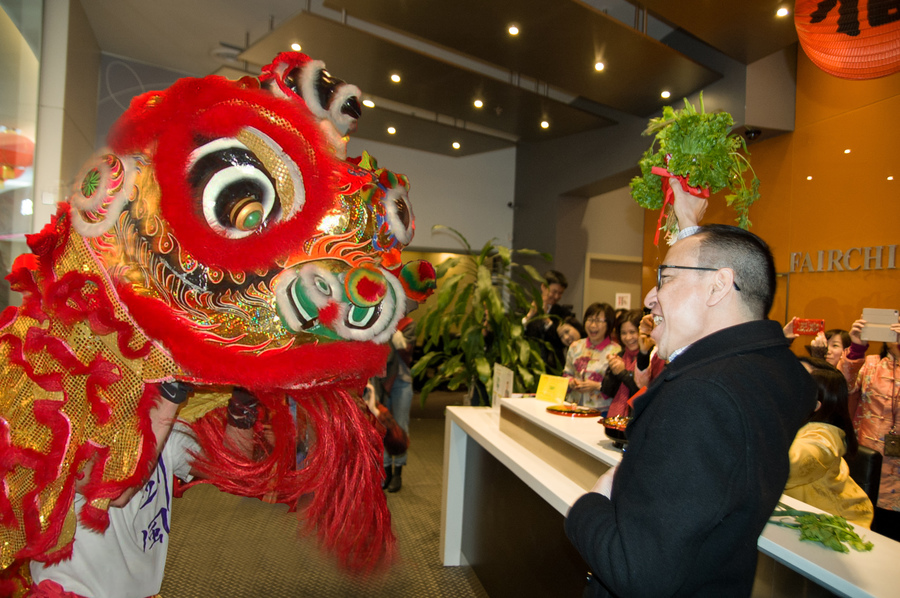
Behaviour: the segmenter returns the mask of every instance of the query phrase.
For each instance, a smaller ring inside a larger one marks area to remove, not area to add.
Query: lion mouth
[[[308,331],[315,327],[319,324],[319,320],[318,316],[308,312],[299,301],[286,301],[299,324],[299,328],[304,331]],[[298,284],[298,280],[294,280],[291,286],[292,288],[292,297],[294,294],[293,287]]]
[[[339,260],[325,259],[307,263],[279,274],[274,281],[277,308],[285,327],[295,333],[313,334],[327,339],[384,342],[389,338],[391,331],[405,311],[404,293],[402,284],[388,273],[369,267],[353,267]]]

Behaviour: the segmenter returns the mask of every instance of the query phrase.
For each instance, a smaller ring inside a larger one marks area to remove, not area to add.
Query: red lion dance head
[[[137,96],[112,132],[110,146],[87,165],[71,199],[41,233],[27,238],[33,253],[20,257],[8,279],[23,296],[21,308],[7,308],[0,319],[0,359],[5,364],[0,392],[0,546],[3,569],[22,558],[54,563],[71,551],[75,477],[89,459],[94,462],[81,521],[102,531],[109,499],[141,479],[152,459],[152,432],[145,418],[163,380],[189,381],[197,391],[181,413],[190,415],[203,450],[194,467],[222,489],[244,495],[274,497],[293,506],[304,493],[314,495],[305,511],[325,542],[350,566],[370,567],[392,551],[390,520],[379,485],[381,439],[352,393],[384,368],[388,341],[411,302],[423,300],[434,288],[434,270],[425,261],[402,265],[400,250],[411,241],[414,228],[406,178],[378,168],[367,154],[352,163],[343,160],[345,137],[359,117],[358,90],[330,76],[321,64],[301,54],[282,54],[256,78],[233,82],[217,77],[180,80],[167,90]],[[225,402],[232,386],[246,387],[259,398],[263,413],[256,425],[264,456],[254,461],[220,457]],[[296,466],[298,429],[313,445],[303,469]]]

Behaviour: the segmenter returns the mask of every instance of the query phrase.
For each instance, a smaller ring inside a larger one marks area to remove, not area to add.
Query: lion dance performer
[[[76,524],[102,533],[110,526],[110,508],[136,489],[157,490],[147,478],[162,467],[161,450],[179,402],[181,418],[191,421],[190,469],[225,491],[297,505],[304,494],[304,513],[326,547],[350,568],[368,570],[390,559],[394,541],[380,483],[381,437],[354,392],[384,368],[388,342],[410,303],[424,300],[435,288],[434,269],[426,262],[402,263],[400,251],[411,241],[414,227],[406,177],[379,168],[369,156],[346,161],[346,140],[360,114],[358,89],[331,76],[321,63],[296,52],[280,54],[259,79],[246,77],[236,82],[213,76],[179,80],[167,90],[149,92],[135,98],[110,135],[110,145],[87,165],[71,197],[41,232],[27,237],[32,253],[18,258],[8,279],[24,300],[0,315],[0,558],[2,596],[26,594],[29,567],[62,564],[73,552]],[[310,444],[309,456],[297,466],[297,442]],[[173,413],[161,435],[157,427],[160,411]],[[233,428],[243,433],[241,451],[229,438]]]

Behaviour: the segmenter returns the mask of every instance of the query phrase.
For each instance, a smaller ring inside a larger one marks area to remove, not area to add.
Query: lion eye
[[[237,229],[243,231],[252,231],[261,226],[264,220],[264,208],[261,202],[252,197],[245,197],[235,202],[229,212],[229,219],[232,226]]]
[[[393,187],[387,190],[387,194],[383,201],[385,216],[391,231],[400,243],[407,246],[412,240],[414,232],[412,209],[408,201],[406,189],[403,187]]]
[[[229,238],[241,238],[261,229],[273,218],[279,215],[275,181],[262,163],[252,151],[236,139],[218,139],[196,149],[191,155],[188,176],[188,181],[202,207],[203,216],[212,229]]]

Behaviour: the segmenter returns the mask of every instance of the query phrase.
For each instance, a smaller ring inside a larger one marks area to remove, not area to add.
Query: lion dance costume
[[[161,381],[185,380],[197,390],[185,407],[202,450],[193,464],[206,480],[231,493],[273,499],[295,507],[305,494],[304,513],[326,547],[351,568],[368,569],[385,560],[393,549],[390,519],[380,487],[382,440],[353,392],[384,368],[388,342],[410,301],[423,301],[435,287],[434,269],[426,262],[401,263],[400,250],[411,241],[414,227],[406,177],[379,168],[369,156],[345,161],[345,143],[359,116],[358,89],[330,76],[322,64],[298,53],[284,53],[263,70],[262,76],[233,82],[216,76],[180,80],[167,90],[138,95],[110,134],[110,145],[87,165],[73,194],[42,232],[27,237],[32,252],[18,258],[8,279],[24,300],[0,315],[0,552],[7,575],[29,559],[53,564],[71,553],[76,514],[73,508],[76,477],[88,461],[95,463],[81,492],[87,501],[79,516],[83,524],[101,532],[108,524],[107,503],[128,487],[139,483],[155,464],[154,437],[146,416],[157,398]],[[252,460],[224,447],[225,406],[233,386],[245,387],[259,399],[261,414],[254,429],[260,448]],[[297,467],[296,448],[305,435],[312,447],[302,467]]]

